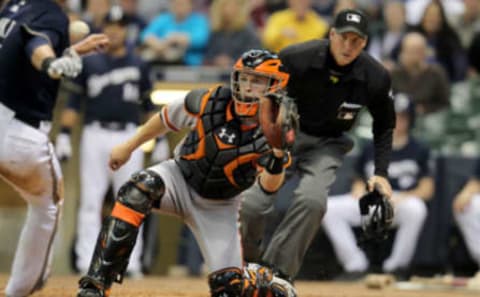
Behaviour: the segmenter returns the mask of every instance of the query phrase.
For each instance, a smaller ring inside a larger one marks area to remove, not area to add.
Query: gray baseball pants
[[[257,183],[242,194],[242,205],[240,211],[241,234],[243,242],[244,256],[247,261],[267,263],[290,277],[295,277],[299,270],[308,247],[318,231],[327,208],[327,199],[329,190],[336,177],[336,171],[341,165],[345,156],[353,147],[353,141],[346,136],[336,138],[324,137],[315,137],[299,132],[294,147],[292,151],[295,159],[295,169],[300,176],[300,183],[294,191],[293,200],[283,219],[276,229],[269,244],[261,252],[262,241],[268,216],[273,212],[275,195],[269,195],[262,191]]]

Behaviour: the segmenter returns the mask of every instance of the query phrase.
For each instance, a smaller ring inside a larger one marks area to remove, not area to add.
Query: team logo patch
[[[356,116],[362,107],[362,105],[352,103],[344,102],[340,105],[340,106],[337,111],[337,119],[344,120],[351,120],[355,119]]]
[[[236,132],[231,129],[228,129],[224,127],[222,127],[218,132],[217,130],[217,135],[224,143],[233,144],[235,143],[235,140],[237,137],[235,133]]]
[[[359,23],[361,22],[361,16],[357,14],[349,13],[347,13],[346,16],[346,20],[350,22],[354,22]]]

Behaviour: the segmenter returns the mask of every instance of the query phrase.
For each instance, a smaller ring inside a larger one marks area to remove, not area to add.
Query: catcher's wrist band
[[[274,175],[282,173],[284,166],[283,157],[276,157],[273,153],[273,152],[269,154],[269,155],[266,166],[266,171],[270,174]]]
[[[41,67],[41,71],[49,75],[49,73],[48,71],[50,67],[50,64],[57,58],[51,57],[46,57],[42,62]]]

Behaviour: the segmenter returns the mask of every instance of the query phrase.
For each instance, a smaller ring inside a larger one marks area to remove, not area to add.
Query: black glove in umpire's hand
[[[270,93],[260,99],[259,118],[259,122],[262,132],[270,145],[273,148],[284,150],[288,150],[293,146],[296,135],[296,130],[299,125],[299,116],[296,103],[294,102],[293,98],[289,97],[282,93]]]
[[[82,64],[81,57],[77,54],[75,50],[71,48],[68,48],[61,57],[54,59],[49,65],[47,71],[50,77],[57,79],[63,76],[63,77],[74,78],[81,72],[82,68]]]
[[[363,233],[360,240],[360,243],[364,243],[370,241],[378,241],[386,239],[388,235],[388,229],[392,226],[394,215],[394,209],[390,201],[376,190],[368,193],[361,197],[359,201],[359,206],[361,215],[362,229]]]

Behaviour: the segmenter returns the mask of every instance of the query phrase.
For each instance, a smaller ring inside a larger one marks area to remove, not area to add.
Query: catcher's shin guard
[[[85,297],[96,296],[101,297],[108,296],[108,292],[111,286],[114,281],[121,283],[123,278],[124,273],[128,264],[129,257],[133,249],[138,232],[138,227],[111,216],[109,216],[104,222],[103,226],[98,238],[92,259],[87,276],[83,277],[79,282],[80,288],[77,297]]]
[[[134,174],[129,182],[128,182],[120,189],[117,200],[111,214],[104,222],[98,238],[87,276],[83,277],[80,281],[80,289],[77,297],[85,297],[96,296],[101,297],[108,296],[108,292],[113,282],[121,283],[132,251],[135,244],[139,228],[142,223],[145,216],[150,213],[153,203],[160,200],[164,191],[164,185],[162,179],[156,173],[147,170]]]

